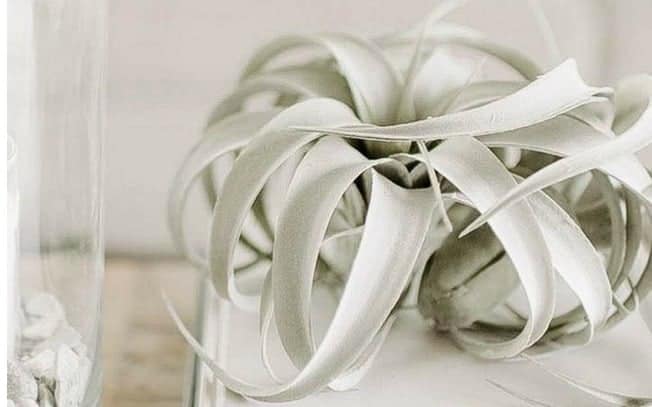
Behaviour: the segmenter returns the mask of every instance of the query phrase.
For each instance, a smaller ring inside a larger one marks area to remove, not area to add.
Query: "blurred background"
[[[296,32],[343,31],[372,36],[405,28],[422,18],[434,4],[433,0],[384,1],[376,0],[331,0],[318,2],[309,0],[240,0],[236,2],[213,0],[110,0],[109,5],[109,39],[108,126],[105,145],[106,169],[106,212],[107,254],[151,257],[176,256],[166,225],[165,208],[170,182],[183,157],[197,138],[210,108],[234,87],[239,71],[256,48],[280,34]],[[583,77],[592,85],[613,85],[624,75],[652,71],[652,23],[652,0],[540,0],[560,46],[563,56],[577,58]],[[549,55],[526,0],[474,0],[452,14],[449,19],[482,30],[495,40],[523,50],[549,68]],[[206,208],[198,203],[193,211],[200,239]],[[652,150],[643,153],[647,162],[652,163]]]

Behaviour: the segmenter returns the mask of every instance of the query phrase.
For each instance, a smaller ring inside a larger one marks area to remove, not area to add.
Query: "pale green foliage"
[[[260,314],[261,355],[275,385],[257,385],[236,377],[211,360],[168,305],[185,338],[226,387],[249,398],[265,401],[292,401],[328,387],[339,391],[355,386],[372,363],[401,308],[418,299],[423,317],[437,321],[460,347],[480,357],[499,359],[551,351],[563,345],[585,345],[598,333],[623,319],[652,290],[652,261],[642,267],[636,259],[651,256],[644,234],[652,205],[652,177],[633,154],[652,142],[652,80],[648,75],[631,78],[615,89],[587,86],[570,59],[545,73],[529,58],[470,29],[438,21],[462,1],[445,1],[422,23],[405,32],[370,41],[347,34],[291,35],[274,40],[253,55],[233,93],[213,109],[202,137],[186,158],[173,183],[169,204],[169,222],[175,242],[192,263],[209,275],[218,295],[238,307]],[[206,251],[192,247],[182,221],[188,192],[200,177],[213,210]],[[312,289],[316,279],[330,286],[340,302],[323,337],[315,338],[311,321]],[[267,354],[267,341],[273,324],[297,373],[292,379],[279,379]],[[476,75],[487,57],[509,67],[519,78],[511,81],[489,81]],[[260,264],[268,269],[259,293],[242,292],[237,283],[239,274]],[[561,276],[579,300],[574,309],[557,316],[555,274]],[[526,293],[528,314],[499,315],[517,285]],[[482,63],[470,64],[450,51],[462,47],[484,54]],[[267,108],[252,112],[247,102],[262,93],[276,96]],[[594,229],[584,214],[600,209],[610,219]],[[294,50],[302,51],[303,62],[286,62]],[[626,298],[614,299],[614,292],[630,283]],[[245,252],[251,261],[237,260]],[[482,250],[491,245],[491,256]]]

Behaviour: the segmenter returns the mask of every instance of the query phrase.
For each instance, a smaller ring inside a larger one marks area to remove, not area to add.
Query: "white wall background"
[[[110,26],[108,126],[105,146],[106,168],[106,217],[107,249],[109,254],[168,255],[174,254],[166,226],[165,207],[169,184],[183,156],[196,138],[210,107],[230,90],[248,56],[261,44],[280,34],[294,32],[343,31],[372,35],[406,27],[421,18],[435,3],[431,0],[356,0],[331,0],[318,2],[309,0],[242,0],[229,2],[216,0],[110,0]],[[652,51],[648,42],[652,39],[652,0],[541,0],[565,55],[576,57],[587,81],[594,84],[612,84],[622,75],[640,72],[652,72]],[[494,39],[525,50],[545,64],[547,53],[525,0],[475,0],[452,15],[451,19],[485,31]],[[201,231],[201,216],[197,216],[195,222]],[[652,163],[652,151],[647,158]],[[198,205],[194,212],[203,211]]]

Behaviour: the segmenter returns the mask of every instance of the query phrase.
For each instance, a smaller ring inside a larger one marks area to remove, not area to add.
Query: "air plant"
[[[646,236],[652,205],[652,177],[634,153],[652,142],[652,76],[629,77],[614,89],[586,85],[571,59],[546,72],[520,51],[498,44],[472,29],[441,21],[460,1],[445,1],[415,28],[371,41],[347,34],[290,35],[271,41],[251,58],[236,89],[212,110],[203,135],[185,159],[173,183],[169,204],[170,226],[176,244],[193,264],[208,274],[218,295],[238,308],[259,313],[262,357],[276,385],[256,385],[236,377],[212,360],[182,324],[168,301],[169,309],[190,345],[227,388],[246,397],[264,401],[286,401],[302,398],[323,389],[344,390],[355,386],[369,367],[401,310],[417,306],[425,320],[446,331],[459,347],[481,358],[502,359],[588,344],[596,334],[622,321],[652,289],[650,242]],[[207,251],[198,250],[189,241],[183,218],[188,192],[200,179],[213,210]],[[340,302],[324,336],[315,339],[311,323],[311,301],[315,280],[330,282]],[[500,63],[519,77],[515,81],[482,79],[482,63],[472,66],[452,52],[459,49],[472,50]],[[267,339],[274,323],[284,349],[298,371],[290,380],[279,379],[267,356]],[[238,289],[238,276],[261,265],[267,271],[260,292],[252,295]],[[557,276],[562,278],[579,301],[569,311],[556,312]],[[509,301],[515,289],[524,292],[528,307],[521,311]],[[274,96],[261,110],[260,94]]]

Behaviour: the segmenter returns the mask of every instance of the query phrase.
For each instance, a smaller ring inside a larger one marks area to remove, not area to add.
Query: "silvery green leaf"
[[[374,44],[360,38],[345,34],[329,34],[322,34],[301,36],[295,35],[282,37],[269,43],[257,52],[244,70],[243,78],[248,78],[262,69],[273,59],[293,48],[309,46],[323,48],[331,54],[339,66],[350,87],[355,105],[356,111],[361,119],[366,122],[382,124],[390,123],[394,119],[400,93],[401,80],[397,71],[387,60],[380,49]],[[373,71],[373,75],[368,74]]]
[[[560,62],[562,59],[560,48],[558,44],[553,30],[542,6],[540,0],[528,0],[527,2],[542,36],[548,52],[550,60],[555,64]]]
[[[348,389],[356,385],[370,368],[374,360],[381,348],[396,318],[396,314],[392,314],[386,321],[380,331],[357,361],[343,374],[334,382],[329,383],[329,387],[335,390],[343,390]],[[273,318],[273,301],[271,279],[271,273],[268,273],[263,284],[260,307],[259,330],[261,337],[261,357],[264,365],[273,380],[278,383],[282,383],[282,380],[273,367],[269,357],[269,352],[268,348],[269,340],[269,332]],[[356,238],[359,242],[359,236],[363,230],[362,226],[357,228],[349,229],[330,235],[322,242],[322,251],[319,256],[324,256],[323,250],[325,245],[328,243],[351,237]],[[357,253],[358,245],[352,246]],[[349,263],[348,268],[352,267]]]
[[[452,225],[450,220],[448,217],[445,205],[443,201],[440,183],[438,179],[435,171],[428,159],[428,150],[424,141],[420,140],[416,142],[419,152],[423,156],[431,188],[433,191],[433,196],[436,207],[445,223],[445,227],[449,230],[452,230]]]
[[[287,353],[298,368],[302,368],[313,355],[314,342],[310,330],[311,291],[318,254],[330,220],[340,199],[349,187],[362,173],[383,161],[390,160],[371,161],[341,139],[330,137],[321,140],[307,153],[298,168],[289,190],[287,203],[279,219],[272,266],[272,276],[276,323],[281,340]]]
[[[207,127],[209,128],[229,116],[237,113],[242,110],[246,101],[251,97],[267,91],[279,92],[280,96],[287,95],[295,95],[300,98],[319,97],[328,97],[337,99],[348,105],[353,103],[348,85],[340,73],[322,64],[309,63],[304,65],[283,67],[254,74],[242,82],[236,90],[230,94],[215,107],[209,117]],[[246,244],[255,251],[260,251],[260,240],[255,237],[265,235],[265,228],[274,223],[272,219],[260,219],[267,213],[259,213],[261,204],[257,201],[253,208],[252,217],[248,218],[244,226],[242,242]],[[208,167],[203,172],[202,182],[210,205],[214,206],[217,197],[213,172]],[[268,244],[269,236],[263,236],[263,249]],[[263,198],[269,200],[270,193],[263,193]]]
[[[536,191],[556,183],[606,164],[611,160],[633,153],[652,143],[652,106],[648,105],[647,109],[636,123],[621,135],[577,154],[569,156],[553,163],[532,175],[492,205],[491,209],[484,213],[473,222],[463,233],[470,231],[486,222],[493,214]],[[638,194],[642,200],[652,207],[652,182],[639,188],[632,188],[631,191]],[[628,176],[620,181],[626,182]]]
[[[606,262],[606,278],[612,286],[611,291],[615,291],[618,287],[615,283],[623,268],[627,243],[627,236],[624,232],[625,226],[621,209],[621,202],[619,194],[606,175],[598,172],[593,175],[594,181],[601,193],[607,210],[607,221],[612,225],[609,258]],[[586,325],[586,309],[577,307],[554,318],[548,332],[536,349],[529,351],[532,355],[545,352],[553,347],[547,345],[565,345],[576,346],[586,344],[587,329],[592,327]],[[605,329],[608,324],[598,326],[593,326],[599,330]],[[603,279],[597,279],[593,283],[599,285]]]
[[[184,226],[183,218],[185,205],[191,186],[202,173],[214,160],[223,155],[240,149],[247,145],[256,132],[277,114],[279,110],[273,110],[268,112],[252,112],[238,113],[207,128],[204,136],[188,155],[177,172],[170,192],[168,204],[169,226],[174,240],[177,246],[192,263],[202,268],[206,267],[206,258],[190,245]]]
[[[423,64],[417,75],[413,98],[414,102],[415,115],[417,119],[424,119],[430,116],[436,116],[445,112],[438,112],[436,106],[440,105],[447,95],[459,91],[463,92],[462,87],[465,87],[469,78],[473,72],[473,67],[466,61],[460,58],[453,57],[443,50],[435,50],[432,54]]]
[[[349,107],[333,99],[316,98],[301,102],[281,112],[262,129],[258,133],[242,151],[224,182],[222,193],[223,199],[218,200],[213,212],[211,228],[209,256],[209,268],[218,294],[244,309],[255,310],[258,306],[258,296],[243,295],[238,289],[234,280],[234,260],[235,250],[246,216],[270,175],[277,169],[291,156],[304,146],[320,137],[319,133],[289,131],[288,126],[308,123],[319,124],[338,122],[343,123],[350,123],[357,120]]]
[[[588,149],[595,148],[615,138],[596,129],[575,117],[561,116],[554,119],[530,127],[507,132],[483,136],[479,138],[482,142],[491,147],[500,147],[509,146],[563,157],[575,155],[583,152]],[[642,191],[650,184],[651,179],[645,168],[637,158],[631,153],[624,153],[612,160],[597,163],[596,168],[620,181],[633,190]]]
[[[259,217],[265,222],[266,228],[271,235],[272,241],[275,234],[277,220],[285,204],[288,189],[297,167],[304,155],[307,147],[298,150],[298,151],[291,156],[277,169],[270,175],[256,202],[260,204],[253,207],[260,211]]]
[[[583,332],[581,340],[586,343],[591,340],[596,329],[602,326],[606,321],[610,311],[612,292],[609,280],[600,256],[576,222],[553,200],[544,193],[540,192],[531,196],[530,202],[541,226],[547,245],[552,257],[553,266],[580,300],[586,314],[588,326]]]
[[[337,391],[343,391],[352,389],[360,382],[371,368],[393,326],[398,317],[395,310],[387,318],[378,332],[364,351],[350,367],[334,381],[329,384],[330,388]]]
[[[259,312],[260,353],[262,362],[271,378],[277,383],[280,384],[283,382],[279,374],[277,374],[270,360],[268,347],[269,341],[269,335],[274,316],[274,311],[271,272],[267,271],[261,292]]]
[[[398,106],[397,121],[402,122],[411,121],[416,119],[416,113],[415,92],[417,88],[417,78],[422,70],[421,61],[424,40],[432,26],[451,12],[463,5],[468,0],[446,0],[437,4],[422,23],[421,32],[414,46],[414,51],[406,75],[402,92],[401,93]]]
[[[336,62],[342,75],[346,78],[354,103],[356,113],[361,120],[368,123],[387,124],[395,121],[403,84],[401,76],[376,44],[351,35],[336,33],[327,33],[323,34],[299,36],[297,35],[282,37],[262,48],[250,61],[244,71],[243,77],[246,78],[264,68],[267,63],[285,52],[294,48],[308,46],[317,47],[327,50]],[[404,151],[410,145],[405,143],[382,143],[366,142],[367,148],[372,156],[383,156],[395,151]],[[368,74],[373,71],[373,75]]]
[[[498,147],[509,146],[563,157],[578,154],[589,148],[595,147],[614,138],[599,131],[583,122],[571,117],[559,117],[538,125],[515,131],[480,137],[482,142],[491,147]],[[609,181],[598,173],[593,175],[596,185],[600,186],[601,193],[609,209],[609,217],[611,225],[611,247],[608,270],[610,278],[616,276],[625,261],[625,237],[633,238],[633,232],[625,233],[624,221],[620,208],[620,199],[614,191]],[[620,157],[599,165],[599,170],[621,181],[630,189],[642,191],[652,183],[652,179],[635,155],[627,154]],[[638,214],[634,209],[628,217],[628,223],[637,229],[641,222],[636,222],[636,218],[640,218],[640,208]],[[568,138],[566,134],[573,134]],[[633,252],[627,256],[632,257]]]
[[[244,102],[250,97],[266,91],[273,91],[298,95],[302,97],[327,97],[339,100],[346,104],[352,104],[351,95],[345,80],[340,74],[333,70],[322,66],[300,65],[279,68],[254,74],[247,78],[231,93],[215,107],[211,113],[207,122],[209,127],[222,119],[238,112],[242,109]]]
[[[462,331],[453,331],[452,333],[461,346],[473,353],[488,358],[502,358],[514,356],[533,344],[544,334],[552,318],[555,299],[553,270],[548,250],[539,225],[528,203],[522,203],[512,211],[490,224],[516,268],[527,296],[530,308],[530,316],[521,332],[515,338],[502,342],[487,342],[472,332]],[[470,137],[458,137],[447,140],[429,152],[429,158],[432,166],[461,191],[481,213],[488,208],[493,198],[500,195],[514,186],[516,182],[503,165],[491,151],[480,142]]]
[[[284,384],[275,386],[257,386],[234,377],[212,360],[184,326],[168,299],[164,297],[169,310],[183,335],[197,353],[226,387],[240,394],[262,401],[288,401],[297,399],[324,388],[346,370],[362,356],[384,324],[406,285],[429,225],[432,212],[431,192],[426,190],[407,190],[397,186],[380,175],[374,172],[372,184],[372,193],[365,227],[359,250],[340,302],[323,340],[318,346],[313,356],[294,379]],[[404,228],[405,224],[412,224],[412,228]]]
[[[652,97],[652,75],[646,74],[642,74],[625,78],[618,83],[616,87],[614,96],[616,108],[616,116],[614,120],[614,131],[619,134],[631,127],[640,117],[647,108],[650,97]]]
[[[551,256],[553,266],[580,300],[588,322],[587,328],[578,333],[574,339],[577,344],[584,344],[591,340],[595,331],[605,323],[609,314],[612,296],[612,290],[599,254],[574,220],[551,198],[543,192],[537,192],[531,196],[529,201],[535,213]],[[458,195],[454,200],[471,205],[466,197]],[[453,267],[450,272],[457,268],[458,274],[465,268]],[[469,259],[459,259],[458,261],[472,261]],[[505,285],[508,279],[503,278]]]
[[[410,123],[381,127],[374,126],[324,127],[296,127],[301,129],[372,140],[434,140],[458,136],[480,136],[513,130],[533,125],[548,120],[578,107],[595,101],[595,95],[608,91],[604,89],[589,87],[582,80],[577,72],[574,60],[569,60],[514,93],[486,105],[469,110],[444,115]]]
[[[447,45],[460,46],[478,51],[486,55],[494,57],[503,62],[525,78],[529,80],[535,80],[542,72],[541,68],[530,58],[517,50],[492,41],[483,34],[468,27],[443,22],[431,27],[425,37],[425,43],[431,46]],[[375,40],[383,47],[413,47],[415,42],[422,32],[417,28],[399,34],[384,36]]]
[[[451,92],[443,98],[443,102],[442,100],[430,114],[435,116],[443,114],[442,106],[446,107],[448,111],[453,112],[467,110],[488,104],[515,92],[527,85],[527,82],[519,81],[507,81],[485,80],[467,84],[457,92]],[[563,114],[575,118],[603,133],[611,133],[611,127],[614,118],[613,103],[607,98],[597,99],[593,102],[576,108]]]
[[[449,92],[449,94],[445,95],[440,105],[446,106],[446,110],[450,112],[455,112],[473,109],[490,103],[514,93],[526,86],[528,82],[522,81],[508,81],[482,80],[469,83],[458,91]],[[437,116],[445,113],[438,105],[436,109],[430,112],[430,115]]]

